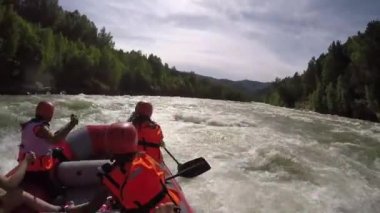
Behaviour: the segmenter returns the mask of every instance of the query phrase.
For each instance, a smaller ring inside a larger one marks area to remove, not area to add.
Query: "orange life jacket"
[[[27,170],[28,171],[48,171],[54,168],[54,167],[58,162],[50,155],[45,155],[41,156],[36,156],[36,160],[32,163],[28,165]],[[24,160],[25,158],[26,153],[19,153],[18,161],[20,162]]]
[[[103,174],[101,176],[102,182],[111,192],[124,208],[122,212],[135,213],[148,213],[153,211],[155,207],[162,203],[173,202],[176,204],[180,204],[180,199],[178,193],[172,189],[168,189],[165,185],[164,171],[161,170],[157,162],[152,158],[146,154],[139,152],[132,162],[125,164],[123,168],[119,167],[115,163],[111,165],[109,164],[102,166],[103,170]],[[110,169],[105,169],[107,167]]]
[[[155,160],[160,163],[163,161],[162,153],[161,152],[160,147],[162,143],[163,139],[163,135],[160,126],[154,122],[150,121],[146,121],[141,124],[135,126],[138,132],[138,150],[146,152],[149,155]]]

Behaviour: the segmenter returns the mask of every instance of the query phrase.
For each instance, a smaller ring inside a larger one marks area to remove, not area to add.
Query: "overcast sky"
[[[59,0],[64,9],[72,11],[76,9],[95,23],[99,30],[103,25],[113,35],[116,47],[126,50],[140,50],[146,54],[152,53],[158,55],[162,61],[183,71],[193,71],[203,75],[234,80],[240,80],[245,79],[263,81],[271,81],[278,77],[293,75],[297,71],[302,73],[312,56],[317,56],[326,51],[330,43],[334,40],[346,41],[347,37],[365,29],[367,23],[371,20],[380,19],[380,0],[206,0]]]

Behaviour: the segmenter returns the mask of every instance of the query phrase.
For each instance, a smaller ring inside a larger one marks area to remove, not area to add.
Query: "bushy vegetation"
[[[307,108],[322,113],[326,113],[369,120],[378,121],[376,113],[380,112],[380,21],[373,21],[368,24],[364,33],[358,32],[358,34],[351,37],[343,44],[339,41],[334,41],[328,49],[327,53],[321,55],[317,58],[312,58],[309,63],[307,68],[300,76],[297,72],[293,77],[289,77],[282,79],[276,79],[270,93],[266,98],[266,102],[276,105],[288,107],[298,107]]]
[[[85,93],[90,94],[108,94],[112,95],[127,94],[166,95],[235,100],[248,100],[240,92],[224,85],[212,82],[206,79],[202,78],[191,72],[180,72],[162,61],[158,56],[144,54],[139,51],[125,51],[115,49],[111,34],[103,28],[98,30],[94,23],[77,11],[71,12],[63,10],[59,5],[57,0],[0,0],[0,93],[15,94],[38,88],[44,88],[56,93],[63,91],[69,94]]]

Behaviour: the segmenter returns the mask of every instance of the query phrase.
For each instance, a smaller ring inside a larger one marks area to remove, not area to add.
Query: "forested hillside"
[[[71,12],[63,10],[59,5],[58,0],[0,0],[0,94],[20,94],[30,91],[48,91],[56,93],[63,92],[70,94],[84,93],[89,94],[107,94],[111,95],[128,94],[165,95],[234,100],[246,101],[251,99],[237,90],[225,85],[202,78],[192,72],[180,72],[162,61],[158,56],[144,54],[139,51],[127,51],[115,49],[111,33],[106,31],[104,27],[99,30],[92,21],[77,11]]]
[[[307,69],[300,75],[296,72],[293,77],[288,77],[284,79],[277,79],[272,88],[270,94],[266,98],[266,102],[276,105],[289,107],[306,108],[322,113],[326,113],[374,121],[378,121],[376,113],[380,112],[379,104],[380,102],[380,21],[373,21],[368,24],[364,33],[360,32],[356,35],[351,37],[343,44],[339,41],[334,41],[328,49],[327,53],[322,54],[317,58],[312,58],[308,64]]]

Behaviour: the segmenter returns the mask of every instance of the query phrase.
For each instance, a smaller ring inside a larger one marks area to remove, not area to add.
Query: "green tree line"
[[[338,115],[374,121],[378,121],[378,117],[380,109],[380,21],[372,21],[368,24],[364,33],[360,32],[357,35],[349,37],[347,41],[343,44],[339,41],[334,41],[329,47],[327,53],[321,54],[317,59],[313,57],[308,64],[307,69],[300,75],[296,72],[293,77],[289,77],[282,79],[276,79],[271,89],[270,93],[266,96],[265,101],[271,104],[288,107],[306,108],[318,112]]]
[[[36,85],[40,88],[49,88],[50,92],[57,93],[63,91],[69,94],[76,94],[81,93],[118,95],[122,94],[143,95],[164,95],[233,100],[243,101],[248,100],[246,96],[234,89],[211,81],[201,77],[192,72],[181,72],[161,61],[159,57],[152,54],[148,55],[144,54],[139,51],[127,51],[115,49],[112,35],[103,28],[98,30],[94,23],[77,11],[71,12],[63,10],[59,5],[58,0],[0,0],[0,94],[17,94],[34,89]]]

